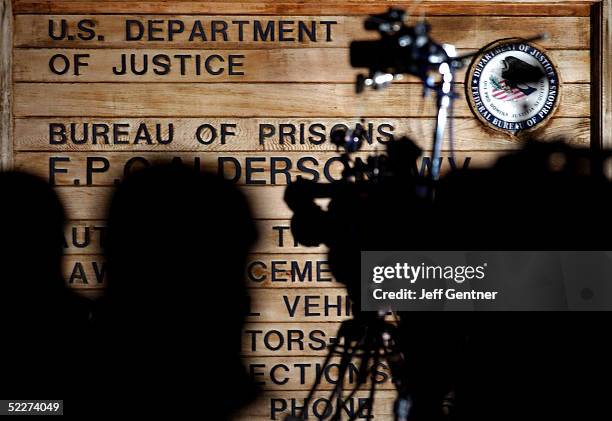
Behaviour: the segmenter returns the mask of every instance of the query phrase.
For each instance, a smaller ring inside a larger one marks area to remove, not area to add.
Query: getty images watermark
[[[571,310],[612,310],[612,252],[602,251],[363,251],[361,255],[361,306],[364,311],[396,310],[403,311],[502,310],[550,310],[554,311]]]
[[[468,280],[481,280],[485,278],[486,262],[478,266],[455,266],[427,265],[423,262],[419,265],[411,265],[405,262],[387,266],[375,266],[372,271],[372,280],[376,285],[389,280],[402,280],[411,285],[415,284],[419,281],[427,281],[446,280],[461,284]],[[377,300],[393,300],[397,299],[404,300],[438,300],[443,298],[448,299],[479,299],[493,300],[497,297],[498,291],[459,291],[454,288],[436,288],[432,290],[424,287],[418,289],[408,288],[403,288],[393,291],[386,291],[380,287],[373,290],[373,298]]]

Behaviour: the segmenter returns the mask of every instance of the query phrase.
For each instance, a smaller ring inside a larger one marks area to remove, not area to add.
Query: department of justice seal
[[[513,134],[534,129],[543,125],[553,114],[559,101],[559,77],[556,67],[543,49],[519,39],[508,39],[498,41],[485,48],[484,52],[474,58],[467,73],[466,92],[472,111],[480,121],[491,128]]]

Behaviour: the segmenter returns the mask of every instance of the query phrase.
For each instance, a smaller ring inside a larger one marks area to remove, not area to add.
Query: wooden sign
[[[299,176],[323,182],[339,178],[341,169],[329,134],[336,128],[363,122],[368,137],[361,156],[383,149],[388,140],[407,134],[426,152],[416,168],[425,173],[431,165],[430,148],[435,116],[434,100],[422,97],[421,82],[409,77],[384,90],[356,95],[353,84],[358,72],[348,64],[350,40],[376,38],[377,34],[363,29],[363,16],[384,11],[390,4],[409,9],[413,1],[206,1],[98,1],[2,0],[0,154],[2,169],[12,168],[37,174],[54,185],[70,217],[66,228],[64,271],[67,285],[90,297],[102,295],[107,281],[103,253],[108,201],[117,182],[132,171],[159,162],[177,161],[221,174],[239,185],[250,201],[261,234],[250,254],[244,276],[254,304],[244,330],[242,349],[248,371],[265,393],[237,419],[274,420],[295,412],[302,404],[341,321],[351,317],[350,303],[342,286],[332,278],[325,247],[308,248],[295,243],[289,228],[292,214],[283,201],[284,187]],[[496,40],[549,33],[538,45],[556,65],[562,93],[555,112],[534,134],[545,140],[564,136],[573,146],[611,146],[609,34],[610,1],[513,2],[492,0],[439,1],[425,0],[411,10],[429,19],[435,40],[456,45],[460,54],[476,50]],[[447,138],[443,144],[442,171],[489,165],[502,153],[522,147],[522,140],[486,128],[474,115],[467,96],[463,95],[454,106],[454,156]],[[394,396],[387,366],[377,367],[380,392],[374,410],[375,420],[391,420]],[[306,411],[320,418],[339,404],[319,393]],[[331,389],[338,381],[334,367],[324,374],[322,389]],[[458,73],[457,92],[469,87],[469,70]],[[366,395],[360,392],[343,411],[348,417]]]

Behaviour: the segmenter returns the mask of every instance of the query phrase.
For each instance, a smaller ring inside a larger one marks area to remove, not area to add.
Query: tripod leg
[[[307,410],[316,390],[322,379],[323,374],[327,366],[329,366],[331,359],[334,354],[337,347],[337,342],[332,344],[321,367],[321,371],[317,373],[314,383],[309,392],[309,393],[304,401],[302,409],[299,416],[294,416],[290,415],[285,418],[285,421],[298,421],[305,420],[304,411],[308,411]],[[339,329],[342,330],[342,327]]]

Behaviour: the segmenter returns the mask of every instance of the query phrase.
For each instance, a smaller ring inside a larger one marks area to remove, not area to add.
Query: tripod
[[[338,367],[338,379],[334,387],[329,394],[328,402],[349,403],[361,386],[369,382],[368,397],[360,402],[356,410],[350,415],[349,420],[352,421],[359,417],[372,418],[376,385],[382,381],[378,377],[377,368],[382,365],[381,360],[386,360],[396,387],[401,386],[395,382],[402,381],[392,374],[403,364],[403,359],[394,338],[399,337],[395,333],[395,325],[385,320],[384,314],[368,313],[360,313],[357,317],[343,322],[338,332],[337,341],[332,344],[321,368],[299,414],[286,416],[285,421],[300,421],[308,419],[306,411],[312,401],[325,373],[332,365],[332,359],[337,356],[340,360]],[[345,382],[351,365],[354,360],[358,361],[358,372],[354,383],[345,398]],[[337,421],[341,419],[343,404],[338,404],[330,415],[330,421]]]
[[[433,91],[436,97],[437,112],[433,137],[431,167],[423,189],[417,184],[417,196],[430,202],[434,200],[435,187],[440,176],[441,154],[445,131],[449,126],[451,153],[453,153],[452,124],[453,102],[457,96],[454,90],[455,71],[463,67],[468,59],[482,51],[457,56],[455,49],[452,45],[436,43],[429,35],[430,27],[424,21],[410,27],[404,23],[404,11],[392,8],[386,13],[371,16],[365,20],[365,30],[377,30],[381,36],[379,40],[355,41],[351,43],[351,66],[368,68],[368,74],[357,76],[356,93],[362,92],[365,87],[380,89],[401,78],[406,74],[416,76],[423,83],[424,93]],[[413,408],[412,394],[414,387],[407,384],[404,359],[398,341],[402,339],[396,326],[386,320],[385,314],[356,312],[354,319],[343,322],[338,333],[338,341],[332,346],[299,415],[288,416],[285,421],[296,421],[308,419],[304,409],[309,407],[321,382],[325,370],[331,366],[332,357],[340,357],[338,381],[330,393],[330,403],[334,399],[345,402],[353,397],[359,388],[369,382],[369,396],[349,419],[353,420],[365,409],[367,419],[372,416],[377,381],[375,368],[384,360],[388,363],[393,382],[399,394],[394,409],[396,421],[407,421]],[[306,183],[295,183],[287,189],[285,200],[292,210],[316,218],[323,213],[313,202],[314,197],[331,197],[330,192],[356,185],[349,180],[366,181],[372,185],[379,181],[379,176],[388,168],[379,164],[384,160],[368,159],[368,164],[349,168],[348,154],[358,149],[361,144],[362,130],[359,125],[353,130],[344,132],[335,137],[334,143],[343,147],[347,152],[341,156],[344,168],[342,184],[329,185]],[[359,370],[355,384],[344,400],[344,379],[354,359],[359,359]],[[311,231],[294,232],[294,238],[307,238],[314,246],[322,241],[323,235],[319,237]],[[448,418],[453,402],[453,396],[450,392],[442,401],[442,414]],[[337,406],[330,419],[334,421],[340,420],[342,406]],[[525,41],[538,40],[540,36]]]

